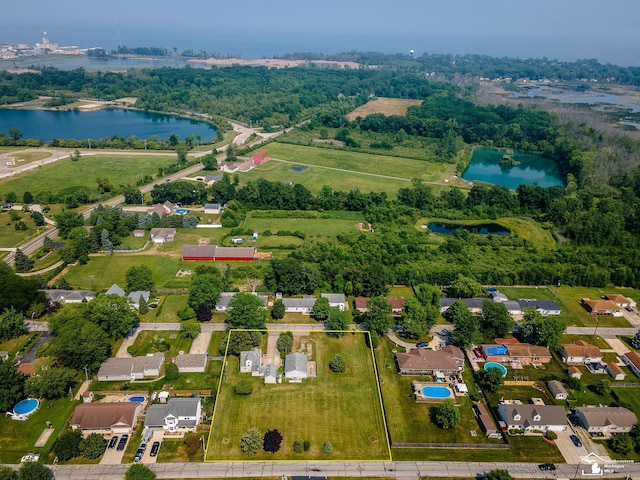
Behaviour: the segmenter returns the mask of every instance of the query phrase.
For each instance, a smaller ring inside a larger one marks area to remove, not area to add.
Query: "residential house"
[[[632,351],[627,353],[620,357],[623,362],[633,371],[636,376],[640,377],[640,355],[636,352]]]
[[[257,250],[255,247],[223,247],[208,245],[184,245],[182,251],[182,261],[253,261]]]
[[[207,175],[204,179],[204,183],[205,183],[207,187],[209,187],[215,183],[220,181],[224,178],[223,174],[218,174],[216,175]]]
[[[227,162],[222,162],[219,166],[219,170],[223,172],[232,173],[236,172],[238,169],[238,165],[237,163]]]
[[[165,215],[170,215],[174,213],[176,206],[172,203],[167,201],[162,204],[154,204],[151,208],[146,211],[148,215],[156,214],[161,217]]]
[[[495,290],[489,291],[489,298],[493,300],[494,302],[499,303],[503,303],[508,301],[509,300],[507,296],[494,289]]]
[[[252,158],[253,163],[257,166],[265,163],[269,161],[270,160],[270,156],[267,150],[260,150],[253,155]]]
[[[636,302],[632,299],[620,294],[605,294],[603,297],[605,300],[612,301],[617,305],[622,308],[632,308],[637,306]]]
[[[260,376],[259,370],[262,364],[262,352],[260,348],[255,348],[248,351],[241,351],[240,358],[240,373],[250,373],[254,376]]]
[[[356,297],[354,300],[354,308],[357,310],[361,313],[366,313],[368,310],[368,301],[371,300],[367,297]]]
[[[402,311],[404,304],[407,300],[403,297],[388,297],[386,298],[387,302],[391,305],[392,314],[395,315],[399,315]]]
[[[422,349],[412,349],[407,353],[397,353],[396,358],[400,373],[411,375],[415,375],[426,374],[443,376],[460,373],[464,368],[464,356],[461,349],[452,345],[448,345],[437,351]]]
[[[583,364],[600,363],[602,360],[602,354],[599,348],[582,340],[579,340],[570,344],[563,344],[561,347],[560,354],[564,363]]]
[[[282,301],[285,307],[285,311],[288,312],[308,314],[311,314],[316,298],[312,296],[305,296],[301,298],[283,298]]]
[[[563,384],[556,380],[552,380],[547,383],[547,386],[552,395],[554,399],[559,400],[566,400],[568,397],[568,393]]]
[[[614,362],[610,362],[606,364],[606,370],[609,375],[615,380],[622,380],[626,377],[626,373],[615,363]]]
[[[474,402],[474,412],[479,425],[486,436],[491,437],[499,435],[497,426],[492,416],[488,412],[485,406],[482,402]]]
[[[555,301],[547,300],[524,299],[520,299],[516,301],[519,306],[521,311],[524,312],[525,309],[531,308],[539,312],[542,316],[561,315],[561,309]]]
[[[346,301],[344,294],[326,293],[322,293],[321,296],[323,298],[327,298],[329,301],[329,306],[332,308],[338,308],[342,311],[346,310],[345,309]]]
[[[155,404],[150,406],[147,410],[144,424],[145,428],[156,429],[161,429],[169,433],[187,432],[188,431],[195,432],[200,421],[202,406],[199,398],[172,398],[165,404]]]
[[[628,433],[637,423],[636,415],[631,411],[623,407],[595,406],[579,407],[575,409],[575,413],[581,425],[590,433],[602,432],[618,434],[619,433]]]
[[[599,299],[593,300],[584,297],[581,301],[582,306],[588,311],[591,316],[604,315],[611,315],[615,317],[619,317],[623,315],[622,308],[620,307],[614,302],[610,300]]]
[[[233,297],[237,292],[222,292],[219,297],[216,303],[215,310],[220,312],[223,311],[227,311],[229,303]]]
[[[220,214],[221,212],[221,204],[217,203],[208,203],[204,205],[204,214]]]
[[[52,289],[39,290],[44,293],[48,304],[57,304],[62,305],[70,303],[75,303],[88,302],[94,299],[96,295],[95,292],[87,290],[74,290]]]
[[[307,366],[308,360],[307,355],[300,353],[291,353],[285,356],[285,365],[284,370],[286,379],[293,382],[300,381],[307,378]]]
[[[522,430],[529,433],[551,431],[562,431],[567,429],[567,419],[564,407],[557,405],[540,405],[528,404],[524,405],[506,402],[499,405],[497,410],[501,419],[506,425],[507,429]]]
[[[120,287],[116,284],[114,284],[107,290],[106,295],[113,294],[122,297],[126,296],[126,292]]]
[[[207,354],[186,354],[182,353],[174,358],[174,362],[178,368],[179,373],[201,373],[205,372],[207,364]]]
[[[150,291],[134,291],[129,293],[127,297],[131,304],[131,306],[137,310],[140,306],[140,304],[142,297],[148,303],[150,296]]]
[[[518,363],[526,365],[532,364],[536,365],[550,362],[552,358],[551,353],[547,347],[533,345],[525,343],[511,343],[505,344],[482,345],[481,348],[487,362],[508,363]]]
[[[145,356],[141,356],[128,358],[110,358],[103,362],[98,372],[98,381],[125,381],[138,380],[147,377],[156,377],[160,375],[160,372],[165,360],[164,353],[159,352]]]
[[[269,365],[264,365],[260,367],[260,374],[263,376],[265,384],[277,384],[279,377],[278,371],[278,367],[274,364],[267,364]]]
[[[478,315],[482,313],[482,304],[485,298],[454,298],[446,297],[440,299],[440,309],[441,313],[445,313],[451,305],[457,301],[463,302],[470,310],[473,315]]]
[[[93,403],[82,403],[75,407],[70,423],[71,426],[74,430],[79,429],[88,434],[93,433],[122,435],[123,434],[131,434],[137,422],[143,404],[136,402],[95,402]]]
[[[174,240],[176,233],[176,228],[152,228],[150,231],[150,236],[153,243],[158,244],[162,244]]]

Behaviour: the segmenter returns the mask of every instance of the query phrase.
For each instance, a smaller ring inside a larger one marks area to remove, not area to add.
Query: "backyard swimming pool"
[[[141,403],[145,401],[147,397],[143,396],[131,396],[126,398],[126,400],[130,402],[136,402]]]
[[[507,373],[507,368],[502,365],[498,363],[494,362],[487,362],[484,366],[484,370],[488,370],[492,368],[497,369],[501,371],[503,378]]]
[[[29,415],[38,409],[39,405],[39,400],[32,398],[28,398],[19,402],[15,405],[13,410],[14,416],[21,420],[25,420]]]
[[[424,386],[421,391],[424,396],[429,398],[433,398],[440,399],[448,398],[453,395],[448,388],[439,386]]]
[[[175,213],[181,215],[185,215],[189,213],[189,211],[188,209],[184,209],[180,208],[182,209],[177,209],[176,208]]]

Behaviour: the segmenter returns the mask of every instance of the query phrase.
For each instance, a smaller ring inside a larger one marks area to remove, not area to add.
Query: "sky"
[[[108,49],[118,45],[143,46],[139,42],[146,40],[145,46],[157,46],[202,49],[226,53],[221,49],[244,48],[241,40],[251,38],[255,49],[262,41],[265,55],[278,41],[281,49],[288,44],[290,52],[302,50],[298,47],[326,45],[330,51],[357,49],[388,51],[398,47],[403,51],[412,48],[417,52],[458,53],[481,53],[527,57],[529,52],[538,52],[536,56],[562,59],[616,57],[616,52],[625,51],[629,64],[640,65],[640,51],[635,55],[640,38],[640,0],[538,0],[534,3],[511,0],[409,0],[398,2],[383,0],[245,0],[235,2],[222,2],[218,0],[184,0],[180,2],[165,0],[111,0],[107,1],[77,0],[4,0],[0,17],[0,43],[36,43],[45,29],[52,40],[64,45],[99,46],[90,42],[103,42]],[[204,45],[190,45],[197,36]]]

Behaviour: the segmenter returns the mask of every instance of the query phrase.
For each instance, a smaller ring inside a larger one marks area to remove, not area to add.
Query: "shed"
[[[547,383],[547,386],[553,397],[557,400],[566,400],[568,396],[568,393],[562,383],[556,380],[552,380]]]

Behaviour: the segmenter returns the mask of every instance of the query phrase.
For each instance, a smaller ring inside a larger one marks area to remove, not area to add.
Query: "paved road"
[[[361,477],[375,477],[416,478],[423,476],[480,478],[487,472],[494,469],[506,469],[515,478],[590,478],[581,476],[587,465],[571,464],[557,465],[557,470],[552,474],[540,471],[536,464],[518,463],[445,462],[440,462],[249,462],[227,463],[164,463],[148,464],[159,479],[191,478],[196,479],[218,478],[302,476]],[[56,480],[121,480],[129,465],[67,465],[52,467]],[[627,464],[618,468],[619,473],[606,473],[598,478],[619,478],[626,475],[636,478],[640,475],[640,464]]]
[[[602,328],[590,327],[568,327],[566,332],[567,334],[590,335],[594,335],[594,331],[598,335],[604,338],[612,338],[618,336],[625,335],[629,335],[633,336],[637,332],[638,328]]]

